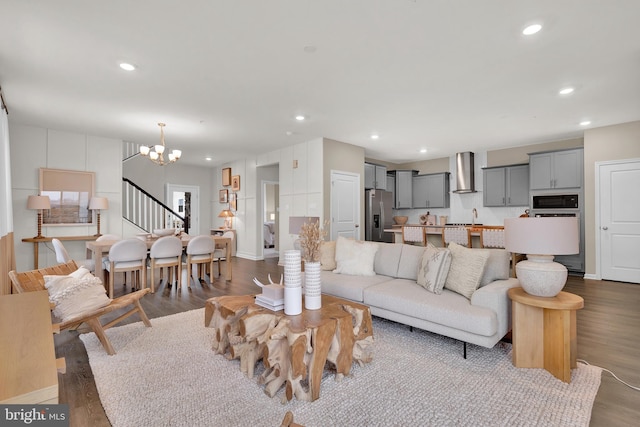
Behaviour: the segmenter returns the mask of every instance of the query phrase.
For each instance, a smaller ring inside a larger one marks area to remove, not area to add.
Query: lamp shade
[[[234,217],[234,214],[228,209],[223,209],[218,216],[219,217],[223,218],[227,218]]]
[[[93,210],[102,210],[107,209],[109,208],[108,199],[105,197],[92,197],[90,200],[88,209]]]
[[[48,196],[37,196],[29,195],[27,202],[27,209],[50,209],[50,200]]]
[[[505,244],[506,250],[516,253],[546,255],[562,255],[577,254],[579,250],[579,223],[577,217],[524,217],[520,218],[509,218],[504,220]]]

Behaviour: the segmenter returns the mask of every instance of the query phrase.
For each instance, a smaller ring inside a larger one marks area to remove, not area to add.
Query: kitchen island
[[[444,227],[460,227],[462,226],[471,230],[472,247],[477,248],[481,247],[480,242],[480,236],[482,228],[486,227],[489,228],[503,228],[503,226],[486,226],[481,224],[469,225],[432,225],[410,224],[404,224],[408,226],[426,227],[427,241],[437,247],[443,247],[442,236],[442,231]],[[394,226],[389,229],[384,229],[384,232],[393,233],[393,243],[402,243],[402,226]]]

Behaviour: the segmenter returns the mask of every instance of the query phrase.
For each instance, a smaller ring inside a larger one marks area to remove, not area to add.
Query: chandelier
[[[157,123],[160,128],[160,134],[161,144],[155,145],[152,152],[150,147],[144,145],[140,146],[140,154],[144,156],[148,156],[151,161],[161,166],[171,163],[175,162],[181,157],[182,151],[175,149],[170,153],[168,153],[168,161],[165,161],[164,157],[165,147],[164,134],[163,129],[165,125],[164,123]]]

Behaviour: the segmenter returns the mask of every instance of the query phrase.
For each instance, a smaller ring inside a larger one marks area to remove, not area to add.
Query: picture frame
[[[237,194],[235,193],[229,193],[229,209],[235,212],[237,209]]]
[[[231,187],[232,191],[240,191],[240,175],[233,175],[231,179]]]
[[[39,168],[39,195],[49,197],[51,208],[43,212],[43,225],[52,226],[89,225],[94,223],[93,212],[88,209],[90,199],[95,195],[95,172]]]
[[[223,186],[227,186],[231,185],[231,168],[223,168],[222,171],[222,184]]]
[[[227,189],[221,189],[223,190],[219,190],[219,203],[227,203],[229,202],[228,191]]]

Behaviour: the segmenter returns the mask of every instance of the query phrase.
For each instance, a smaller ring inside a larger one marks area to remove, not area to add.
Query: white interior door
[[[340,236],[360,240],[360,175],[346,172],[331,171],[331,176],[331,236],[331,240],[335,240]]]
[[[601,279],[640,283],[640,160],[609,162],[598,164],[599,188],[599,238],[601,275]]]
[[[197,186],[182,185],[176,184],[166,184],[166,195],[165,204],[171,208],[175,212],[182,216],[185,216],[185,193],[190,192],[190,223],[189,234],[194,235],[200,234],[199,213],[200,215],[199,198],[199,187]],[[182,202],[182,210],[180,207]]]

